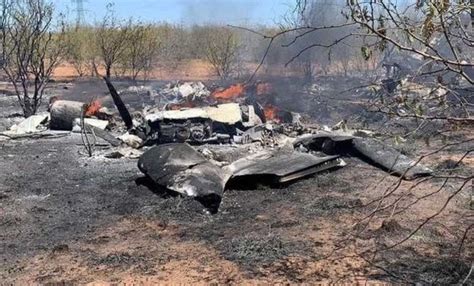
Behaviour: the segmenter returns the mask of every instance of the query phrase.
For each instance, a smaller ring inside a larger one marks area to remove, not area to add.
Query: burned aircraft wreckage
[[[152,94],[156,104],[151,108],[145,109],[138,118],[130,114],[114,86],[106,79],[107,85],[127,131],[126,135],[119,137],[122,142],[89,120],[83,125],[113,146],[126,144],[145,151],[139,157],[138,168],[154,183],[169,190],[195,198],[212,210],[217,211],[227,183],[232,180],[249,181],[274,184],[283,184],[318,173],[346,166],[344,157],[355,156],[392,174],[407,180],[431,174],[431,170],[372,137],[367,132],[313,127],[302,123],[300,114],[281,110],[274,105],[271,87],[264,82],[251,85],[237,84],[211,92],[201,83],[189,83],[170,85],[161,90],[159,94]],[[78,106],[62,101],[58,101],[51,104],[50,126],[59,129],[71,129],[71,119],[78,117]],[[93,111],[90,115],[103,119],[103,113]],[[60,124],[66,118],[66,125]]]
[[[343,156],[356,156],[393,174],[408,180],[431,174],[431,170],[415,162],[395,149],[358,131],[325,130],[309,128],[300,122],[301,115],[278,109],[264,94],[270,89],[264,84],[256,84],[251,87],[238,84],[213,93],[204,93],[208,98],[199,97],[200,107],[193,107],[189,100],[189,93],[184,95],[186,108],[174,108],[170,110],[156,109],[147,111],[141,128],[146,130],[146,139],[154,145],[139,158],[138,167],[145,175],[159,185],[176,192],[199,199],[217,208],[221,200],[227,183],[231,180],[238,180],[277,184],[285,183],[322,172],[346,166]]]

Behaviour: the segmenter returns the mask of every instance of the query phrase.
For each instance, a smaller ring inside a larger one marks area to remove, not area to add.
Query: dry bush
[[[122,63],[130,74],[135,82],[140,73],[143,73],[144,78],[152,70],[154,61],[159,51],[160,43],[156,31],[152,25],[147,25],[140,23],[134,23],[130,28],[129,38],[126,44],[126,48],[124,56],[121,60]]]
[[[237,37],[231,30],[227,29],[220,28],[216,28],[213,32],[208,35],[207,52],[207,58],[214,70],[215,74],[224,80],[228,79],[235,73],[236,69],[236,65],[240,46]]]
[[[67,60],[71,63],[79,77],[85,76],[90,69],[91,71],[93,59],[97,57],[97,51],[96,42],[93,40],[95,31],[93,27],[82,26],[80,27],[69,25],[66,30]]]
[[[64,33],[60,23],[59,32],[53,33],[53,6],[48,2],[41,0],[3,0],[1,8],[1,58],[2,68],[12,84],[25,117],[35,114],[42,101],[44,90],[49,81],[53,71],[60,61],[64,53]]]

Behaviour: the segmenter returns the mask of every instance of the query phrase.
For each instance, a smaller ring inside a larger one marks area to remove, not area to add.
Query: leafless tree
[[[107,78],[110,78],[112,74],[112,68],[124,55],[126,51],[126,44],[129,39],[130,31],[130,22],[120,22],[116,17],[114,13],[112,4],[107,4],[108,11],[101,23],[100,23],[96,34],[96,38],[100,56],[105,68]]]
[[[64,53],[64,32],[61,24],[56,30],[53,26],[53,5],[45,0],[2,0],[1,7],[1,61],[3,70],[14,87],[20,105],[25,117],[35,114],[42,101],[44,90],[49,81],[54,69],[58,64]]]
[[[224,80],[228,79],[235,70],[236,61],[238,56],[239,45],[238,40],[235,34],[231,31],[227,29],[221,28],[216,28],[208,35],[209,37],[207,55],[207,59],[211,64],[215,72],[220,78]]]

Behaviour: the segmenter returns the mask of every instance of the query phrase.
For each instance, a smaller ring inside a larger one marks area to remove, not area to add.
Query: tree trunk
[[[109,79],[111,78],[111,68],[112,67],[108,66],[106,68],[106,78]]]
[[[23,112],[26,119],[27,118],[35,114],[33,107],[29,99],[28,98],[24,98]]]

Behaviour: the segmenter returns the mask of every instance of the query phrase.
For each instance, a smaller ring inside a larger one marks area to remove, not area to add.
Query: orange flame
[[[212,92],[212,97],[218,101],[221,102],[231,102],[240,97],[243,97],[245,94],[245,88],[244,84],[235,84],[225,89],[219,89],[213,93]]]
[[[96,116],[98,112],[102,106],[100,102],[101,101],[95,100],[88,104],[87,103],[85,115],[88,116]]]
[[[280,120],[278,113],[278,108],[272,105],[266,105],[264,108],[265,119],[268,121],[273,121],[279,124]]]

